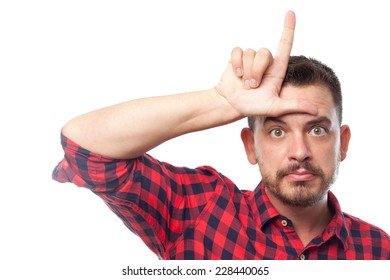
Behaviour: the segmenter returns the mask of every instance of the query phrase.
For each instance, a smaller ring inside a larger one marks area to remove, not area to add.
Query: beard
[[[304,208],[312,206],[324,198],[337,176],[339,165],[339,160],[336,164],[334,172],[330,175],[326,176],[323,170],[314,166],[310,162],[295,163],[284,169],[278,170],[274,176],[270,176],[267,172],[262,173],[262,181],[266,189],[271,193],[279,200],[285,204],[291,206]],[[286,175],[302,168],[308,170],[317,177],[315,180],[309,181],[283,182]]]

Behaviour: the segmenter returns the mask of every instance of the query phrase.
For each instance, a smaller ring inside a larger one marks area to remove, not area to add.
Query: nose
[[[302,135],[295,135],[291,140],[289,147],[289,152],[288,156],[290,161],[295,161],[302,162],[310,160],[312,157],[310,147],[307,142],[307,139]]]

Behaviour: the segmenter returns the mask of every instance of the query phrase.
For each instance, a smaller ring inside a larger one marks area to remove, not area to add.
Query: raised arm
[[[63,128],[63,134],[85,148],[105,156],[120,159],[137,157],[167,140],[188,133],[206,129],[230,123],[249,115],[276,115],[294,111],[299,111],[315,113],[317,109],[303,100],[282,100],[279,95],[287,67],[293,41],[295,25],[295,15],[291,12],[287,12],[281,40],[274,60],[268,50],[262,49],[257,52],[250,50],[243,51],[236,47],[232,52],[232,57],[219,83],[215,88],[199,91],[159,97],[153,97],[134,100],[93,111],[75,118],[68,122]]]
[[[77,117],[68,122],[62,129],[63,134],[77,143],[82,147],[105,156],[119,159],[134,158],[139,156],[160,144],[170,139],[184,134],[209,128],[232,122],[242,117],[230,104],[213,89],[201,91],[138,99],[100,109],[85,114]]]

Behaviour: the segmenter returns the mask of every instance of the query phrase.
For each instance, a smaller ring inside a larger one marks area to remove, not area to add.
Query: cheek
[[[325,144],[327,145],[318,146],[318,147],[316,152],[315,161],[319,166],[319,167],[325,171],[325,173],[331,173],[334,171],[335,167],[338,163],[340,158],[340,153],[339,144],[332,141],[332,142]]]
[[[280,144],[278,145],[256,145],[256,155],[261,171],[266,170],[270,171],[279,169],[285,165],[286,158],[286,154],[284,150]]]

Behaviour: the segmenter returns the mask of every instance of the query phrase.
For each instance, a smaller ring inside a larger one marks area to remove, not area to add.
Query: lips
[[[316,176],[317,175],[312,172],[305,169],[301,169],[299,170],[291,171],[285,175],[286,178],[293,181],[309,181],[315,179]]]

